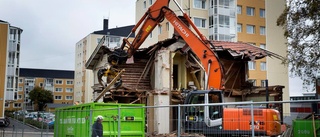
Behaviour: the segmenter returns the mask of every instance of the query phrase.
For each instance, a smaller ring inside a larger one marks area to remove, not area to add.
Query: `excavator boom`
[[[180,9],[183,13],[183,16],[191,26],[195,30],[196,34],[170,9],[168,7],[170,0],[157,0],[148,10],[132,30],[131,34],[134,33],[138,27],[141,27],[139,31],[131,44],[127,39],[125,39],[120,49],[128,48],[127,53],[127,57],[130,58],[141,45],[156,26],[160,23],[165,19],[166,19],[172,24],[174,28],[180,35],[189,46],[199,59],[207,75],[207,82],[205,86],[206,89],[224,89],[223,75],[223,71],[222,66],[215,52],[210,48],[212,48],[211,43],[207,41],[206,37],[202,35],[193,22],[191,21],[189,16],[184,12],[182,10],[178,4],[177,4]]]

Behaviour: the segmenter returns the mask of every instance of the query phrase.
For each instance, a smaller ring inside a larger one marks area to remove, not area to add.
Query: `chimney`
[[[103,24],[103,30],[108,30],[108,19],[104,19]]]

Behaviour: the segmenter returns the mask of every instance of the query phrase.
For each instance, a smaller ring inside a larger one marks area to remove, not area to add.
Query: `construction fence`
[[[62,137],[87,137],[96,134],[102,133],[104,137],[118,136],[119,137],[163,137],[168,136],[172,137],[177,136],[215,136],[219,137],[226,136],[268,136],[299,137],[320,137],[320,122],[319,113],[312,113],[317,111],[319,100],[301,100],[299,101],[282,101],[254,102],[250,101],[246,102],[241,102],[219,103],[179,105],[157,106],[132,105],[124,104],[93,103],[89,105],[79,105],[65,109],[61,109],[54,112],[55,116],[54,126],[47,126],[46,119],[42,120],[43,127],[35,130],[31,129],[31,126],[21,126],[17,127],[17,123],[12,123],[19,118],[13,118],[9,127],[5,128],[5,136],[15,137],[28,136],[24,133],[38,132],[37,135],[43,137],[49,136]],[[96,123],[99,116],[104,117],[100,126]],[[283,106],[284,110],[279,110],[279,106]],[[11,124],[15,124],[13,128]]]

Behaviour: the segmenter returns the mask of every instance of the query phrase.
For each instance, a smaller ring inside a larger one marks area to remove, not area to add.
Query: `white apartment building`
[[[80,103],[85,103],[92,102],[93,100],[93,93],[94,91],[92,87],[94,86],[94,75],[98,75],[97,74],[93,74],[93,70],[87,70],[85,66],[86,62],[87,62],[97,46],[103,36],[106,36],[106,42],[110,48],[114,48],[119,47],[122,42],[123,37],[127,37],[133,27],[133,25],[126,26],[122,27],[113,28],[109,29],[108,26],[108,19],[104,19],[104,23],[103,30],[95,31],[89,34],[78,42],[76,43],[75,50],[75,58],[74,91],[74,101]],[[135,34],[133,34],[129,36],[131,37]]]

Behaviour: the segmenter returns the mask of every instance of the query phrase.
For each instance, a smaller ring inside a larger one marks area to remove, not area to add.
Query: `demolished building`
[[[127,61],[131,63],[120,65],[116,68],[125,72],[121,75],[122,83],[120,87],[110,89],[106,92],[101,92],[106,88],[99,84],[97,74],[99,69],[106,67],[108,60],[108,56],[112,53],[113,49],[107,48],[109,46],[102,44],[98,45],[86,64],[86,68],[92,70],[95,76],[93,88],[96,97],[103,93],[103,97],[99,101],[107,102],[132,103],[142,103],[148,106],[158,106],[165,105],[182,104],[184,100],[182,89],[203,89],[204,85],[204,73],[200,63],[187,44],[182,40],[178,40],[174,38],[161,41],[147,48],[140,49]],[[224,78],[225,80],[224,90],[225,102],[245,101],[249,98],[254,97],[266,97],[266,87],[255,87],[247,80],[248,76],[248,70],[247,65],[248,61],[260,59],[268,56],[277,59],[283,59],[283,57],[266,50],[256,47],[246,43],[236,42],[211,41],[213,46],[212,48],[218,56],[223,66],[225,74]],[[175,117],[172,112],[177,110],[166,108],[160,109],[153,109],[147,112],[148,122],[153,124],[149,124],[148,130],[160,133],[167,133],[175,129],[174,122],[169,120]],[[273,95],[269,100],[282,101],[282,90],[285,86],[277,85],[267,87],[269,95]],[[162,113],[162,117],[156,115],[166,111],[172,113]],[[277,106],[280,112],[282,111],[282,106]]]

